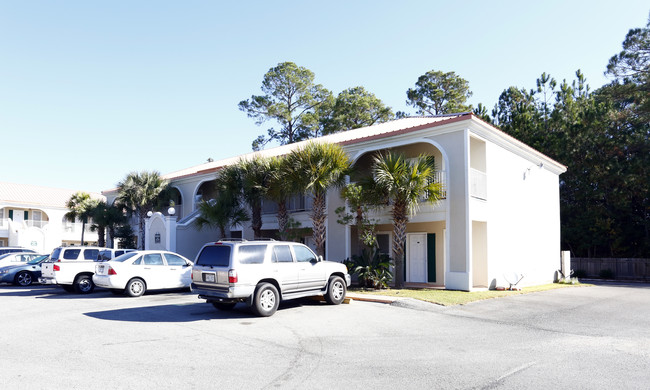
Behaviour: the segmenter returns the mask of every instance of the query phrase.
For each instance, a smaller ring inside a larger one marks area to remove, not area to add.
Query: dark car
[[[7,266],[0,268],[0,282],[7,283],[12,283],[21,286],[29,286],[41,276],[41,264],[45,261],[49,259],[49,255],[41,255],[24,264]]]

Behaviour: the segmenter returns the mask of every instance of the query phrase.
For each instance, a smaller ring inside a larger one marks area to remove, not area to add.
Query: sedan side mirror
[[[323,257],[324,256],[320,255],[318,257],[318,262],[322,262],[323,261]]]

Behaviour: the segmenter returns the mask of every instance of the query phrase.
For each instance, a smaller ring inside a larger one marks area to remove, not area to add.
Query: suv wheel
[[[254,301],[252,307],[255,314],[266,317],[273,315],[276,311],[279,305],[279,300],[280,300],[278,291],[275,286],[269,283],[261,283],[258,287],[254,295]]]
[[[77,278],[74,284],[74,288],[76,293],[83,294],[88,294],[94,291],[94,287],[95,287],[91,277],[87,275],[82,275]]]
[[[327,292],[325,296],[325,300],[330,304],[337,305],[343,302],[345,298],[346,292],[346,285],[342,278],[338,276],[332,276],[329,280],[328,285]]]

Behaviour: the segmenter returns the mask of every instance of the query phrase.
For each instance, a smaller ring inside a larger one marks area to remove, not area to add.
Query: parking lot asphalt
[[[163,292],[130,299],[99,290],[89,295],[68,294],[56,287],[36,286],[28,288],[0,285],[0,387],[28,389],[100,388],[121,389],[141,388],[314,389],[348,388],[457,389],[587,388],[591,389],[648,388],[650,370],[650,284],[603,284],[592,287],[562,289],[477,302],[461,306],[445,307],[405,299],[388,304],[353,300],[351,304],[334,306],[309,299],[283,303],[276,314],[268,318],[257,318],[242,304],[230,312],[220,312],[188,292]]]

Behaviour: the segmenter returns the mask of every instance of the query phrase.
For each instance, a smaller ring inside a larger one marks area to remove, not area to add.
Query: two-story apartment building
[[[439,181],[444,185],[445,198],[436,205],[423,204],[408,224],[405,263],[407,283],[423,283],[467,291],[507,285],[503,275],[515,272],[525,275],[521,285],[543,284],[552,281],[560,263],[559,175],[566,171],[566,167],[513,138],[470,113],[430,117],[411,117],[321,137],[316,140],[301,142],[203,164],[164,175],[176,192],[173,216],[166,210],[159,210],[147,220],[146,246],[150,248],[168,248],[193,259],[202,243],[219,238],[215,231],[197,231],[193,224],[199,201],[211,199],[214,193],[213,182],[222,167],[256,155],[267,156],[284,155],[308,142],[329,142],[341,145],[357,169],[368,169],[376,152],[395,151],[410,159],[424,153],[435,157]],[[338,224],[335,209],[344,204],[337,189],[329,190],[327,201],[327,227],[326,258],[341,261],[358,252],[355,227]],[[387,207],[373,216],[378,220],[379,241],[381,249],[390,253],[392,230],[390,211]],[[291,201],[292,218],[303,227],[312,227],[309,217],[310,203],[309,197],[297,196]],[[271,237],[278,228],[273,205],[266,205],[263,217],[263,231]],[[233,234],[252,239],[252,229],[247,225],[233,229]],[[109,203],[117,196],[115,190],[104,191]],[[303,239],[310,244],[309,236]]]
[[[63,216],[69,211],[65,204],[76,191],[30,185],[0,182],[0,246],[19,246],[35,250],[40,253],[50,253],[55,247],[63,245],[80,245],[82,224],[78,221],[74,222],[67,221]],[[87,224],[83,240],[90,244],[96,243],[98,238],[96,232],[90,231],[90,224]],[[103,195],[94,193],[91,197],[104,200]]]

